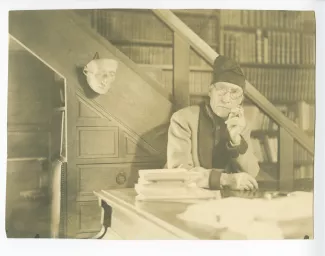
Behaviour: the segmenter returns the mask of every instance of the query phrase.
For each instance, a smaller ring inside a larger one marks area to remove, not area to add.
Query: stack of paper
[[[179,218],[189,223],[212,227],[218,229],[226,229],[239,233],[249,237],[274,238],[281,238],[281,233],[276,232],[277,228],[279,222],[298,220],[313,217],[313,193],[303,192],[295,192],[286,197],[277,198],[269,200],[265,199],[248,199],[231,197],[219,200],[213,200],[191,205],[183,213],[178,215]],[[268,227],[268,231],[263,234],[263,229]],[[247,233],[249,231],[254,233]]]
[[[217,198],[218,193],[211,191],[199,188],[197,186],[195,181],[199,178],[201,174],[197,172],[191,172],[185,169],[155,169],[153,170],[139,170],[139,177],[138,182],[135,186],[135,189],[138,194],[136,198],[138,200],[151,201],[155,201],[159,200],[166,201],[190,200],[197,199],[210,199]]]

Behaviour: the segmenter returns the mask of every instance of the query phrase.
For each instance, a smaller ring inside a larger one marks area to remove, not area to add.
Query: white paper
[[[196,204],[190,205],[184,213],[177,216],[186,221],[192,222],[217,228],[230,228],[236,230],[243,230],[252,225],[256,221],[272,222],[287,221],[304,218],[313,217],[313,194],[305,192],[296,192],[287,197],[273,199],[269,200],[265,199],[250,199],[231,197],[218,200],[212,200]]]

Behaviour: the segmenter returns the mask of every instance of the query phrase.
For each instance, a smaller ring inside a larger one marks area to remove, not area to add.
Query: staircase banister
[[[65,13],[68,14],[71,20],[83,28],[84,32],[88,33],[91,37],[96,38],[97,42],[101,44],[111,52],[113,52],[116,57],[123,61],[123,63],[129,67],[141,77],[145,81],[149,84],[159,93],[171,102],[173,103],[173,99],[172,94],[164,89],[161,84],[151,77],[146,74],[144,70],[128,57],[122,52],[114,46],[111,42],[101,35],[91,27],[88,21],[74,10],[65,10]]]
[[[266,114],[282,127],[298,142],[311,154],[314,155],[314,146],[309,137],[289,119],[284,115],[265,97],[253,86],[246,80],[246,96],[253,102]],[[210,46],[195,33],[184,23],[174,14],[170,10],[164,9],[152,9],[153,13],[165,24],[174,32],[178,34],[183,40],[187,41],[192,49],[196,52],[206,61],[211,65],[213,65],[214,61],[219,54],[213,50]]]

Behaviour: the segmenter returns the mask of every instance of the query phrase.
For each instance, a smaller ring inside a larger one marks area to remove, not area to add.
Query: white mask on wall
[[[116,73],[118,67],[118,63],[116,60],[110,59],[95,59],[91,61],[84,67],[83,73],[86,75],[89,86],[97,93],[101,94],[105,94],[111,87],[112,82],[114,82]]]

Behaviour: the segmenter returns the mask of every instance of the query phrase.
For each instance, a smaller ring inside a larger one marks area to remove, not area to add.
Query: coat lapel
[[[210,169],[212,168],[212,154],[214,146],[215,141],[214,134],[215,126],[214,128],[214,123],[212,119],[209,115],[207,111],[207,107],[206,104],[201,104],[200,107],[199,117],[198,128],[198,155],[199,161],[201,166],[205,168]]]

